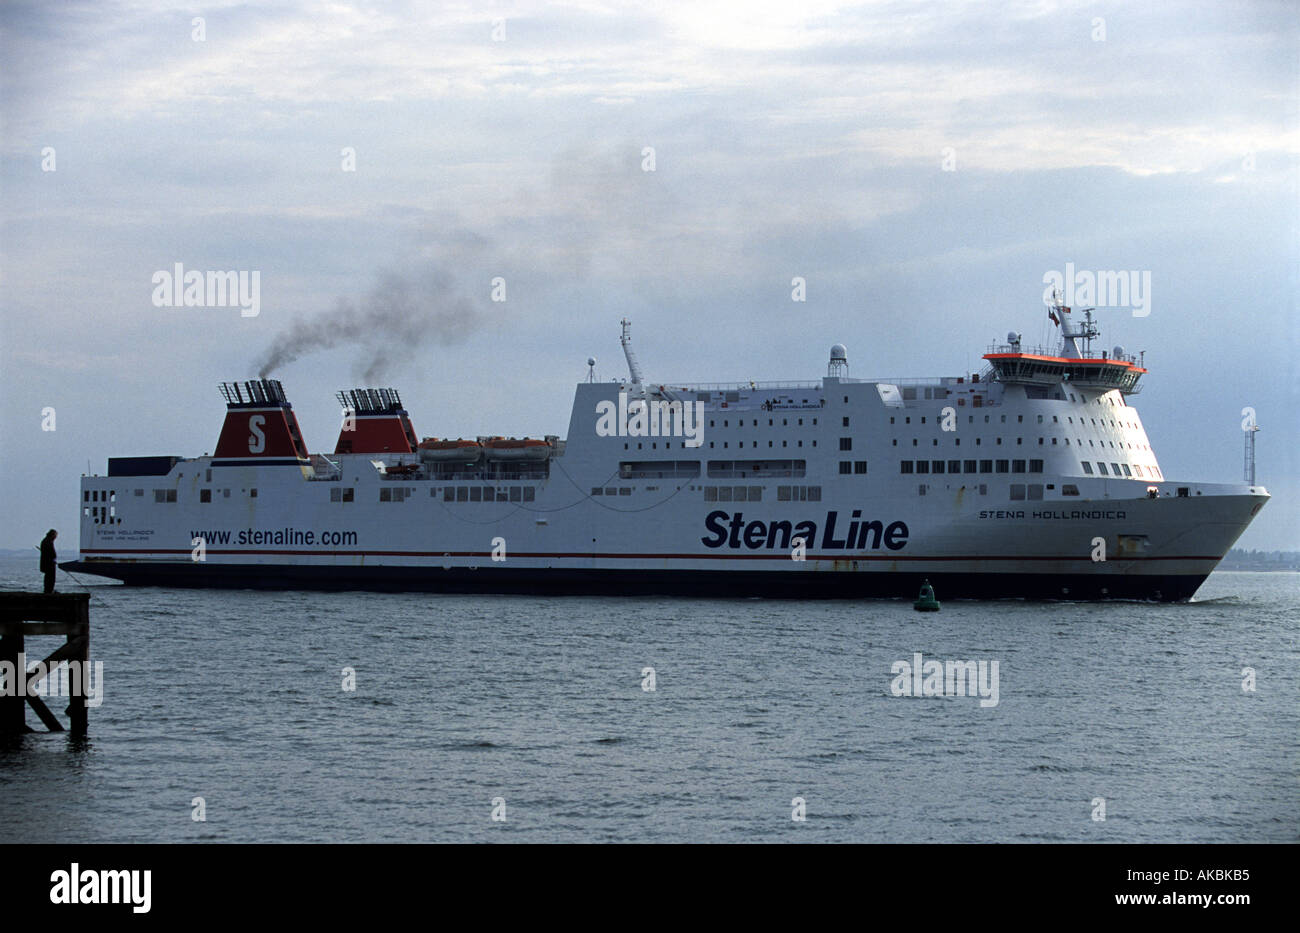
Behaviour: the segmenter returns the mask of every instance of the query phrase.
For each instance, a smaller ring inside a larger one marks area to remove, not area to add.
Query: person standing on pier
[[[40,570],[44,575],[44,594],[50,594],[54,592],[57,558],[54,541],[57,537],[57,530],[50,529],[40,545]]]

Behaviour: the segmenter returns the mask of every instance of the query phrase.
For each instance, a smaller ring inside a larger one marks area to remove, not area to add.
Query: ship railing
[[[1059,349],[1039,345],[1028,347],[1018,344],[991,344],[987,346],[986,353],[991,354],[1023,354],[1054,357],[1060,356]]]
[[[736,392],[762,392],[785,389],[810,389],[820,391],[824,388],[821,381],[792,381],[778,381],[723,383],[655,383],[646,387],[656,389],[661,386],[669,392],[681,391]],[[866,384],[882,383],[903,386],[924,386],[953,385],[970,381],[966,376],[935,376],[931,377],[872,377],[868,378],[840,377],[842,383]],[[821,407],[819,402],[816,406],[809,403],[809,407]]]
[[[647,383],[647,388],[657,389],[661,386],[667,391],[693,391],[724,392],[747,391],[769,391],[777,389],[820,389],[822,385],[820,381],[791,381],[770,381],[758,382],[742,381],[722,383],[693,383],[677,382]]]
[[[1059,348],[1053,348],[1042,346],[1027,347],[1017,344],[989,344],[986,351],[990,354],[1023,354],[1054,357],[1059,358],[1062,352]],[[1096,359],[1111,360],[1140,366],[1142,362],[1138,355],[1123,353],[1117,355],[1110,351],[1100,351],[1100,356],[1090,356],[1089,359]]]
[[[876,377],[860,379],[844,379],[843,382],[877,384],[886,384],[898,386],[916,386],[920,387],[931,386],[948,386],[971,383],[968,377],[946,377]]]

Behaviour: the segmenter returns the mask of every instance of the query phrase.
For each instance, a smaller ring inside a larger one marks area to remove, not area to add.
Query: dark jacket
[[[53,572],[56,568],[56,561],[57,557],[54,542],[51,538],[47,537],[41,541],[40,550],[40,572],[44,573]]]

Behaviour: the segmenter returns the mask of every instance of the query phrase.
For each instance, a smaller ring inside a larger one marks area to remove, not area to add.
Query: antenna
[[[1259,425],[1255,423],[1252,416],[1248,424],[1243,426],[1244,436],[1244,479],[1246,483],[1252,486],[1256,484],[1256,464],[1255,435],[1260,429]]]
[[[1090,340],[1099,335],[1099,331],[1091,316],[1095,308],[1073,309],[1060,303],[1060,296],[1054,290],[1053,297],[1054,302],[1049,311],[1049,317],[1059,325],[1061,334],[1061,355],[1070,358],[1089,358],[1091,353]],[[1074,325],[1067,316],[1076,310],[1082,311],[1084,318],[1083,322]],[[1079,340],[1083,342],[1080,347]]]
[[[631,347],[630,327],[631,321],[623,317],[621,321],[622,331],[620,339],[628,364],[630,375],[630,383],[636,391],[640,392],[643,381],[639,364]]]

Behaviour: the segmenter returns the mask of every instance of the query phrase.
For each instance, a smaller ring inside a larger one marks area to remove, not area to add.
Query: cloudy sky
[[[277,366],[312,449],[331,450],[339,426],[335,390],[365,383],[399,387],[420,435],[565,434],[573,390],[594,355],[600,376],[623,376],[618,319],[628,315],[646,377],[658,381],[814,379],[824,375],[828,346],[846,343],[854,377],[952,375],[978,370],[988,343],[1016,329],[1032,344],[1048,337],[1042,279],[1052,269],[1149,271],[1150,315],[1102,309],[1103,342],[1146,351],[1146,389],[1136,400],[1167,478],[1228,482],[1242,479],[1241,409],[1257,409],[1260,479],[1275,496],[1239,545],[1300,549],[1297,156],[1300,151],[1300,7],[1293,3],[799,3],[173,4],[140,3],[8,3],[0,7],[0,350],[4,386],[0,547],[28,547],[51,525],[65,529],[64,554],[75,549],[79,474],[104,471],[106,456],[211,452],[225,411],[216,383],[254,377],[288,333],[322,346]],[[178,263],[195,270],[257,270],[261,309],[155,307],[153,275]],[[792,277],[807,279],[807,301],[791,302]],[[495,277],[505,280],[506,301],[491,301]]]

